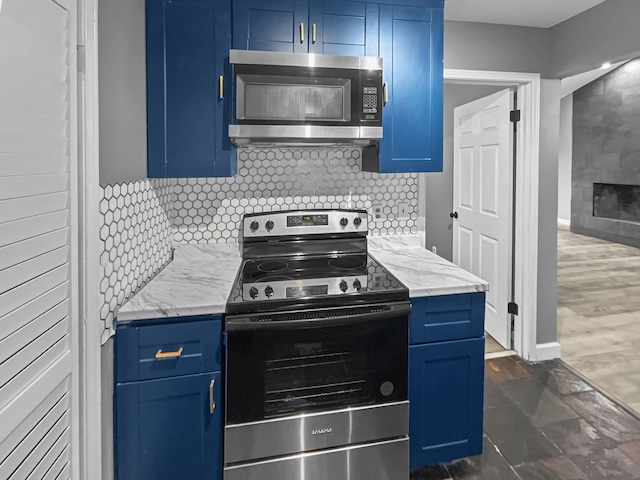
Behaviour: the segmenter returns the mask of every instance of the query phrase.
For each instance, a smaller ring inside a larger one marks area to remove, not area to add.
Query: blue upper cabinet
[[[235,0],[233,4],[233,49],[288,52],[308,52],[308,0]]]
[[[380,54],[383,59],[383,74],[388,90],[388,100],[383,112],[383,137],[380,143],[379,172],[391,173],[402,172],[442,172],[443,116],[442,98],[443,87],[443,0],[424,1],[430,8],[389,5],[380,5]]]
[[[325,0],[323,1],[310,1],[310,8],[309,23],[310,27],[309,52],[336,55],[363,56],[379,56],[378,43],[379,7],[377,4],[337,0]]]
[[[148,177],[221,177],[234,175],[236,171],[235,157],[227,132],[232,113],[231,96],[231,70],[227,60],[231,43],[231,20],[230,3],[216,0],[146,0],[148,155]]]
[[[380,143],[379,161],[362,165],[364,169],[387,173],[414,172],[442,172],[443,122],[442,102],[443,88],[443,0],[388,0],[386,4],[376,0],[365,2],[333,0],[276,0],[269,2],[258,0],[233,0],[233,47],[239,49],[317,53],[359,56],[383,56],[384,80],[387,85],[388,100],[383,113],[384,136]]]
[[[269,2],[258,0],[235,0],[233,6],[233,48],[240,49],[289,52],[304,52],[359,56],[378,56],[378,5],[373,3],[333,0],[277,0]]]

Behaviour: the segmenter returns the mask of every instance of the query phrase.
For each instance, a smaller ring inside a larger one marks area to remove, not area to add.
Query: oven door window
[[[408,352],[407,329],[407,317],[347,325],[272,331],[228,331],[227,358],[227,424],[237,424],[299,414],[407,400],[407,358]]]

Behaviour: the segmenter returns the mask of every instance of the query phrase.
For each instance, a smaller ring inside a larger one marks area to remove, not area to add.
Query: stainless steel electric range
[[[409,296],[407,288],[367,253],[367,213],[361,210],[312,210],[275,212],[246,215],[243,220],[243,264],[238,274],[226,308],[226,369],[225,480],[400,480],[409,478],[407,373]]]

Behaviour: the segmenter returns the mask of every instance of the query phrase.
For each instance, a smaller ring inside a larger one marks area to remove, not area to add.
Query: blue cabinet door
[[[308,12],[308,0],[234,0],[233,7],[233,49],[287,52],[307,52],[309,37]]]
[[[221,177],[236,174],[235,152],[228,138],[228,124],[232,115],[231,94],[231,70],[228,63],[228,53],[231,43],[231,26],[230,1],[202,0],[146,0],[147,67],[148,177]]]
[[[342,0],[311,0],[310,5],[309,21],[310,27],[309,52],[337,55],[362,56],[378,56],[379,52],[378,32],[379,20],[379,5],[372,3],[367,3]]]
[[[434,464],[481,453],[482,448],[483,395],[484,375],[484,337],[471,339],[410,346],[409,358],[410,442],[410,468],[415,468],[428,464]]]
[[[222,480],[222,441],[223,427],[221,385],[220,373],[203,374],[121,384],[116,385],[116,480],[152,480],[203,479]],[[211,414],[211,399],[215,407]]]
[[[360,56],[378,56],[378,5],[361,2],[334,0],[278,0],[270,2],[255,0],[235,0],[233,6],[233,48],[255,50],[289,52],[304,52]]]
[[[380,143],[379,171],[388,173],[403,172],[442,172],[443,118],[442,108],[443,74],[443,7],[430,8],[381,5],[380,10],[380,53],[383,58],[383,74],[388,90],[388,101],[383,111],[383,137]],[[442,5],[442,0],[429,0],[429,4]]]

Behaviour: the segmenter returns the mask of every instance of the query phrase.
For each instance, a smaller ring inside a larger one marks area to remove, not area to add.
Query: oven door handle
[[[313,311],[305,311],[281,313],[271,315],[263,314],[258,314],[231,316],[225,317],[225,330],[230,331],[279,331],[306,328],[321,328],[333,326],[341,326],[380,320],[408,317],[411,311],[411,304],[407,302],[387,305],[388,309],[360,314],[344,315],[338,315],[327,318],[295,318],[278,320],[278,317],[294,317],[298,314],[307,315]],[[273,320],[263,320],[268,317]],[[323,311],[319,310],[319,314]]]

